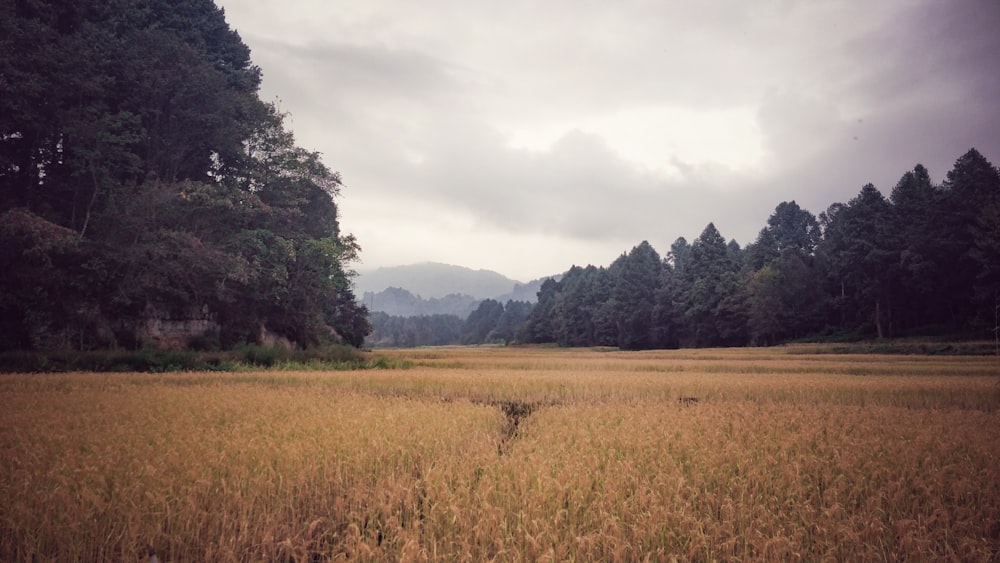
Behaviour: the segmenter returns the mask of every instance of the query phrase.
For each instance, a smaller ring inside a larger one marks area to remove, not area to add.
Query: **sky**
[[[341,174],[345,185],[338,199],[342,231],[354,234],[362,248],[358,270],[426,262],[440,262],[496,271],[522,281],[563,272],[572,265],[606,265],[645,239],[663,255],[678,236],[693,241],[709,222],[742,246],[753,241],[778,203],[792,200],[817,215],[834,202],[849,202],[870,181],[887,196],[902,175],[921,162],[940,183],[960,155],[974,147],[1000,165],[1000,3],[996,0],[533,0],[284,0],[217,0],[263,71],[262,99],[277,102],[301,147],[323,153],[324,163]]]

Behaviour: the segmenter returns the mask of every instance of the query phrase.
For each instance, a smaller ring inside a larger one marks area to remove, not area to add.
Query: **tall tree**
[[[622,263],[621,272],[617,280],[613,295],[616,305],[616,322],[618,330],[618,346],[625,349],[646,349],[656,346],[653,314],[656,303],[656,298],[662,283],[662,263],[659,255],[647,241],[642,241],[639,245],[633,248]]]
[[[977,245],[977,241],[989,237],[990,229],[982,227],[989,224],[993,206],[1000,197],[1000,173],[978,150],[972,149],[957,159],[952,170],[948,172],[943,188],[944,194],[938,221],[947,226],[947,237],[944,242],[945,256],[942,266],[948,274],[942,298],[951,312],[952,324],[958,327],[968,324],[980,314],[981,303],[977,301],[976,294],[977,280],[981,278],[983,264],[972,251]]]
[[[821,237],[819,224],[815,216],[807,210],[803,209],[794,201],[780,203],[768,219],[767,224],[760,232],[756,241],[747,250],[748,259],[753,270],[757,270],[770,264],[789,253],[793,253],[803,257],[812,255]]]
[[[698,238],[691,244],[690,254],[680,275],[684,287],[680,300],[684,321],[684,345],[708,346],[740,343],[740,338],[737,328],[742,324],[740,318],[744,313],[738,293],[741,287],[738,270],[725,240],[713,224],[709,223]]]
[[[890,239],[890,204],[872,184],[866,184],[858,195],[843,206],[832,207],[825,219],[827,223],[825,231],[822,250],[830,267],[833,285],[846,297],[843,303],[845,321],[855,325],[849,328],[874,327],[879,339],[890,335],[891,323],[891,284],[898,261],[892,250]]]
[[[251,63],[248,49],[212,0],[153,1],[36,0],[0,4],[0,212],[17,208],[31,216],[19,225],[51,224],[45,232],[76,232],[79,252],[88,257],[80,268],[63,267],[52,273],[64,284],[89,288],[76,305],[116,327],[113,343],[131,345],[145,321],[161,317],[214,319],[230,342],[258,340],[265,328],[305,346],[336,338],[359,344],[368,329],[365,309],[354,304],[348,265],[357,255],[357,242],[339,231],[335,197],[341,180],[312,153],[296,146],[277,109],[259,100],[260,70]],[[45,326],[20,324],[25,331],[80,332],[73,315]],[[0,292],[10,292],[15,309],[26,291],[4,278]],[[40,339],[26,333],[15,340],[36,342]],[[53,252],[62,245],[32,245]],[[19,319],[26,311],[9,311]]]
[[[548,343],[557,341],[558,320],[556,316],[558,298],[561,287],[560,282],[549,277],[542,284],[537,294],[538,301],[522,327],[521,334],[519,340],[530,343]]]
[[[899,329],[917,328],[923,325],[947,322],[949,317],[948,308],[943,307],[939,292],[947,283],[948,272],[941,267],[948,261],[948,237],[947,222],[942,221],[942,192],[932,184],[929,173],[925,167],[919,164],[902,176],[891,192],[889,200],[892,205],[890,220],[889,244],[898,257],[898,274],[892,290],[897,306],[894,322]]]
[[[519,327],[525,322],[533,307],[531,303],[523,301],[508,300],[503,309],[503,313],[490,333],[486,336],[486,341],[491,342],[497,342],[507,344],[517,340],[518,332]]]
[[[481,344],[487,342],[487,338],[496,327],[504,312],[504,307],[500,302],[493,299],[486,299],[480,303],[479,307],[466,319],[461,332],[461,344]]]

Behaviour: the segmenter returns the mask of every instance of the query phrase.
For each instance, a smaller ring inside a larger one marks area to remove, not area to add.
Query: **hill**
[[[485,299],[494,299],[502,303],[512,300],[534,303],[543,279],[522,283],[490,270],[475,270],[460,266],[437,263],[423,263],[403,266],[385,267],[366,273],[362,272],[355,281],[356,292],[372,312],[377,311],[396,316],[410,316],[444,314],[456,315],[464,319]]]
[[[392,316],[410,317],[415,316],[425,316],[441,314],[456,316],[464,320],[477,308],[481,300],[468,295],[460,294],[450,294],[440,298],[434,297],[425,299],[405,289],[397,287],[390,287],[378,292],[367,291],[363,294],[362,301],[372,312],[382,312]]]
[[[475,270],[461,266],[430,262],[417,264],[379,268],[369,273],[362,272],[356,280],[357,294],[369,292],[377,293],[391,287],[403,288],[413,294],[426,299],[441,298],[453,294],[461,294],[470,296],[479,300],[496,297],[511,292],[518,282],[496,272],[488,270]]]

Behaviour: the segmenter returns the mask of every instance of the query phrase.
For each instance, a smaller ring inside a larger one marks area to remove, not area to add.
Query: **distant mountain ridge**
[[[396,287],[390,287],[378,292],[364,292],[362,299],[363,304],[373,312],[381,312],[393,316],[407,317],[437,315],[452,315],[465,319],[477,308],[482,300],[464,294],[452,294],[439,298],[425,299],[410,292],[405,289]]]
[[[474,270],[466,267],[437,263],[422,263],[410,265],[379,268],[371,272],[361,273],[355,281],[356,294],[371,311],[378,311],[397,316],[407,316],[449,314],[465,318],[485,299],[494,299],[503,303],[509,300],[537,302],[537,292],[545,278],[522,283],[490,270]]]
[[[379,268],[371,272],[359,274],[355,281],[358,296],[368,292],[379,292],[391,287],[403,288],[415,295],[426,299],[441,298],[451,294],[463,294],[479,299],[492,298],[510,292],[519,282],[490,270],[475,270],[465,267],[440,263],[429,262],[417,264]]]

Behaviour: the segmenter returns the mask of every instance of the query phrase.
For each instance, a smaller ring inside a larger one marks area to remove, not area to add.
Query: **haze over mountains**
[[[475,270],[461,266],[430,262],[418,264],[379,268],[369,272],[361,272],[355,280],[356,294],[362,295],[362,301],[372,311],[380,311],[391,315],[406,316],[441,314],[451,314],[466,318],[484,299],[494,299],[502,303],[508,300],[535,302],[542,279],[524,283],[490,270]]]

